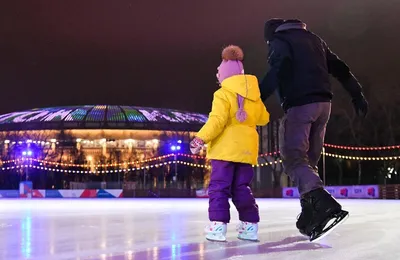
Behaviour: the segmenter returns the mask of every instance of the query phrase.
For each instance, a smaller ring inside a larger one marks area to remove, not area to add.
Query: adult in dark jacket
[[[264,37],[269,46],[269,56],[268,61],[270,69],[260,84],[261,97],[264,101],[277,90],[283,109],[285,113],[280,126],[280,149],[285,171],[297,185],[301,198],[302,212],[296,224],[301,233],[310,236],[312,241],[320,237],[348,216],[348,212],[342,210],[341,205],[323,188],[323,184],[317,172],[317,166],[322,150],[326,127],[330,116],[331,108],[331,100],[333,96],[330,81],[330,75],[334,76],[350,94],[357,114],[367,115],[368,104],[362,92],[361,86],[346,64],[328,48],[327,44],[317,35],[307,30],[306,24],[298,20],[271,19],[265,23]],[[335,224],[325,228],[326,221],[335,218]]]

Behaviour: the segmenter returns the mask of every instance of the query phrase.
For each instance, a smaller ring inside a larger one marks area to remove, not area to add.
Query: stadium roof
[[[0,131],[21,130],[64,129],[135,129],[158,130],[198,131],[202,125],[207,121],[207,115],[170,109],[127,106],[103,105],[87,105],[85,106],[76,106],[60,107],[42,108],[16,112],[0,115]]]

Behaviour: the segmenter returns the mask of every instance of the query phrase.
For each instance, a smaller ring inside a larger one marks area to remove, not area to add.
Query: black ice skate
[[[326,190],[321,188],[321,189],[314,190],[302,196],[301,201],[302,211],[296,224],[297,227],[301,233],[309,237],[311,242],[322,238],[330,233],[335,228],[346,219],[350,214],[346,211],[342,210],[341,206]]]
[[[329,217],[322,223],[319,226],[315,227],[310,236],[310,242],[316,241],[326,236],[335,229],[338,225],[343,223],[349,216],[349,212],[343,210],[339,211],[341,212],[335,213]]]

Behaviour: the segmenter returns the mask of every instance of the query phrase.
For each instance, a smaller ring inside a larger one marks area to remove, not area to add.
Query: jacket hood
[[[265,42],[271,41],[275,32],[277,28],[285,22],[285,20],[280,18],[272,18],[267,21],[264,26],[264,38]]]
[[[238,75],[230,77],[222,81],[221,86],[224,89],[234,93],[240,95],[246,99],[248,99],[253,101],[257,101],[260,97],[260,93],[259,86],[257,78],[253,75],[249,75],[243,74],[245,75]]]
[[[307,30],[307,27],[305,23],[299,20],[286,20],[285,22],[276,28],[275,32],[278,32],[293,29],[298,29]]]

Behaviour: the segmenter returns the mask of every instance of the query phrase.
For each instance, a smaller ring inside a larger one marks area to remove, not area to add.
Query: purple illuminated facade
[[[15,130],[31,130],[54,129],[134,129],[159,130],[196,131],[207,121],[207,116],[203,114],[193,113],[170,109],[150,108],[146,107],[124,106],[100,105],[88,105],[84,106],[55,107],[35,109],[24,111],[16,112],[0,115],[0,131]]]

